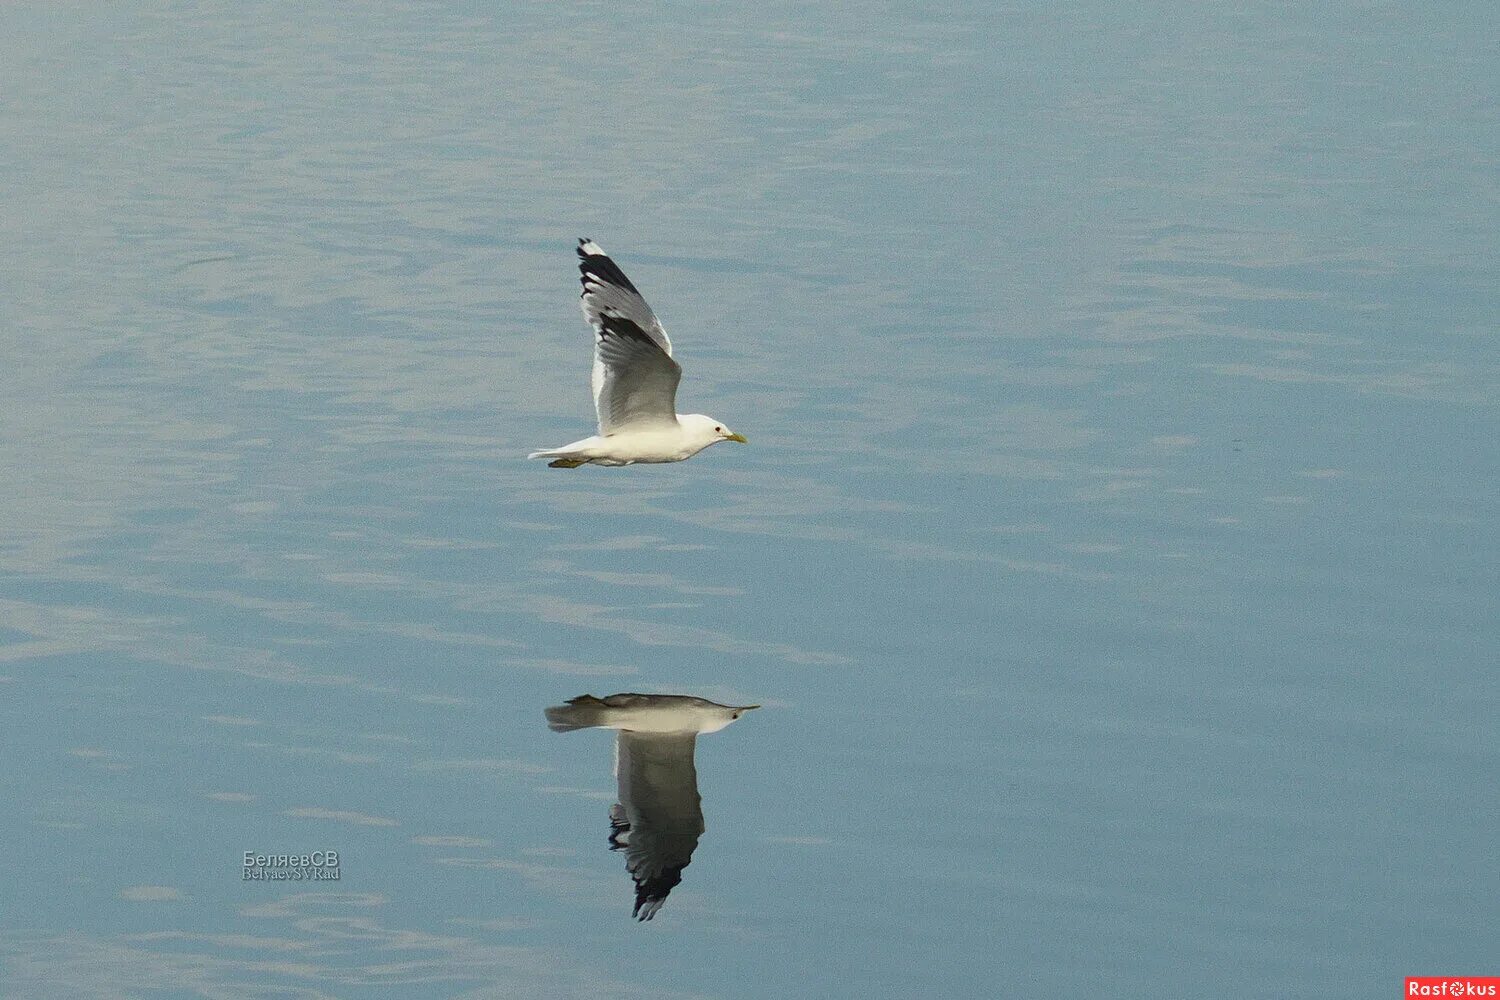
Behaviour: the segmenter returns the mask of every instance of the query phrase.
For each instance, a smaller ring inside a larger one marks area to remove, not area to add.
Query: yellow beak
[[[725,437],[725,440],[748,444],[748,440],[743,435],[736,433],[731,433]]]

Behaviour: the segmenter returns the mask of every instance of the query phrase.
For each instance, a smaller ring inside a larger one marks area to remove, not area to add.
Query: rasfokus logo
[[[1480,998],[1500,998],[1500,977],[1448,976],[1428,976],[1424,977],[1406,977],[1403,997]]]

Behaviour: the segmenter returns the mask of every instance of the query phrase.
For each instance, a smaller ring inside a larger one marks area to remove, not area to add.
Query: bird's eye
[[[716,432],[721,433],[723,432],[723,428],[721,427],[717,427],[715,428]]]

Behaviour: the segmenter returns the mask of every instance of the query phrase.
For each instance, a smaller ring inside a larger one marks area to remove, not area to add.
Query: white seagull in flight
[[[596,336],[592,384],[600,433],[558,448],[533,451],[528,458],[551,458],[550,468],[573,468],[586,464],[610,466],[681,461],[720,441],[748,442],[712,416],[675,413],[675,396],[681,373],[666,332],[648,304],[619,267],[592,240],[580,239],[577,249],[582,286],[581,307]]]

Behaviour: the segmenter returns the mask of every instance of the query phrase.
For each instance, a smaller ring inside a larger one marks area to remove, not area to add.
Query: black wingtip
[[[630,281],[616,263],[592,239],[580,240],[577,252],[580,261],[579,270],[584,286],[584,295],[588,294],[591,280],[597,284],[613,285],[639,296],[639,291]]]

